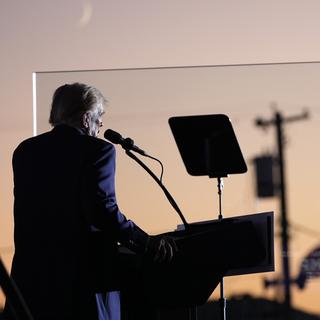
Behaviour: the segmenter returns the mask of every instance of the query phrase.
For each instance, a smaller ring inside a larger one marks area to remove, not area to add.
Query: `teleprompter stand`
[[[230,121],[226,115],[220,114],[216,115],[202,115],[196,116],[174,117],[169,119],[169,123],[179,150],[188,173],[195,176],[200,176],[205,175],[211,178],[217,178],[217,182],[219,202],[219,208],[218,221],[223,221],[222,204],[223,178],[231,174],[245,173],[247,168],[238,143]],[[222,276],[220,283],[220,319],[226,320],[226,300],[224,294],[224,280]],[[222,234],[220,239],[218,239],[222,253],[222,258],[227,262],[227,254],[231,252],[227,250],[226,243],[232,239],[223,239]],[[256,247],[257,257],[260,251]]]

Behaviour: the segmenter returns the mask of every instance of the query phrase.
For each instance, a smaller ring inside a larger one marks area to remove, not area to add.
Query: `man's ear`
[[[89,112],[87,112],[83,114],[82,119],[82,123],[85,128],[89,128],[90,119],[90,115]]]

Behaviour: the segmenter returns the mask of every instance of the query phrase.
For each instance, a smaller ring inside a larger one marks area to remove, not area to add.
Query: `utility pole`
[[[288,233],[289,226],[287,212],[286,182],[285,175],[285,169],[284,142],[285,138],[284,131],[284,124],[291,122],[303,120],[309,117],[308,112],[304,112],[299,115],[284,117],[278,110],[272,119],[266,120],[259,118],[256,119],[256,125],[265,128],[272,126],[276,126],[277,153],[277,157],[279,169],[279,193],[281,221],[281,234],[282,256],[282,266],[284,289],[284,301],[286,320],[290,319],[291,302],[290,277],[289,243],[289,231]]]

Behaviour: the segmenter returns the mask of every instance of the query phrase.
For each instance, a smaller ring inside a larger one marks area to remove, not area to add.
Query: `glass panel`
[[[258,200],[255,196],[255,180],[252,159],[259,154],[276,152],[275,128],[263,130],[255,125],[255,120],[260,116],[267,120],[273,118],[275,110],[280,110],[285,117],[300,115],[307,108],[311,115],[309,119],[288,123],[285,127],[289,215],[291,223],[303,224],[310,228],[319,226],[320,201],[315,201],[318,197],[317,184],[320,179],[320,171],[316,169],[320,162],[317,139],[319,135],[320,121],[319,113],[320,91],[320,63],[290,63],[278,64],[162,68],[63,72],[43,72],[35,74],[36,86],[35,130],[38,134],[50,129],[48,119],[52,94],[57,87],[65,83],[82,82],[95,86],[100,89],[109,101],[101,137],[105,129],[110,128],[119,132],[125,137],[133,138],[135,143],[150,154],[161,159],[165,166],[164,182],[175,198],[189,222],[218,218],[218,201],[216,181],[203,177],[191,177],[186,172],[168,125],[168,117],[181,115],[212,114],[223,113],[230,117],[241,148],[248,165],[248,173],[240,175],[233,175],[224,180],[223,212],[225,217],[242,214],[274,210],[277,222],[280,216],[276,199]],[[181,221],[167,202],[161,191],[147,174],[127,157],[121,149],[117,146],[117,193],[119,205],[123,212],[151,234],[174,229]],[[307,234],[299,234],[300,236],[291,238],[292,250],[292,273],[297,275],[301,260],[314,244],[314,239]],[[234,282],[227,283],[227,290],[234,293],[250,286],[253,292],[261,294],[261,284],[254,276],[241,278]],[[160,167],[146,159],[153,170],[159,173]],[[314,297],[318,295],[315,289],[310,290]],[[281,267],[277,264],[276,269],[280,271]]]

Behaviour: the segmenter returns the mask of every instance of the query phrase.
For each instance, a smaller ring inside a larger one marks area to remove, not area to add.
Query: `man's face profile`
[[[104,109],[102,105],[96,105],[93,112],[89,112],[85,113],[84,118],[84,126],[85,126],[87,130],[87,134],[94,137],[97,137],[100,131],[100,129],[103,125],[102,117],[104,113]]]

